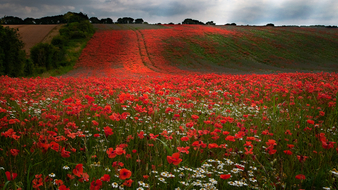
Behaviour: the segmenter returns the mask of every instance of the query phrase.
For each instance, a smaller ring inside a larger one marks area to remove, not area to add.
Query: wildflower
[[[8,171],[6,171],[5,174],[7,178],[8,181],[12,181],[13,180],[17,177],[17,173],[11,173]]]
[[[298,158],[299,162],[303,163],[301,162],[305,162],[308,157],[308,156],[297,155],[297,160]]]
[[[163,178],[158,178],[158,180],[164,183],[166,183],[165,179]]]
[[[133,180],[131,179],[127,180],[123,183],[124,186],[131,187]]]
[[[108,148],[106,152],[107,153],[109,158],[115,158],[117,156],[113,148]]]
[[[70,157],[70,152],[65,150],[65,147],[63,147],[61,151],[61,155],[63,158],[67,158]]]
[[[98,179],[95,181],[94,179],[91,183],[90,190],[99,190],[100,189],[102,185],[102,181]]]
[[[219,178],[224,179],[229,179],[231,176],[231,174],[223,174],[219,176],[221,177]]]
[[[100,180],[108,182],[110,181],[110,176],[108,174],[104,174],[100,179]]]
[[[246,150],[245,154],[248,155],[249,154],[253,154],[253,147],[249,150],[245,147],[244,149]]]
[[[167,160],[169,164],[173,163],[171,164],[177,165],[183,160],[179,158],[180,154],[178,153],[173,153],[173,155],[171,156],[167,156]]]
[[[145,179],[148,179],[149,177],[149,175],[143,175],[144,180]]]
[[[73,168],[73,174],[79,177],[81,177],[81,174],[83,174],[83,164],[77,164],[75,168],[74,170]]]
[[[60,185],[58,190],[70,190],[70,188],[68,188],[64,185],[61,185],[61,187]]]
[[[314,122],[314,121],[309,119],[306,121],[308,124],[312,124],[313,126]]]
[[[49,174],[49,177],[53,177],[52,178],[56,176],[54,175],[56,174],[53,173]]]
[[[106,137],[107,137],[114,134],[112,128],[108,127],[110,126],[105,126],[107,127],[104,127],[104,132]]]
[[[305,175],[301,174],[299,174],[295,176],[295,178],[301,180],[305,180],[306,179]]]
[[[112,184],[113,189],[114,188],[118,188],[119,187],[118,183],[114,182]]]
[[[14,156],[17,156],[19,154],[20,150],[16,149],[10,149],[10,153]]]
[[[119,173],[120,173],[119,178],[123,180],[131,177],[132,173],[130,170],[124,168],[120,170]]]
[[[70,169],[71,168],[67,166],[63,166],[63,169],[66,170]]]

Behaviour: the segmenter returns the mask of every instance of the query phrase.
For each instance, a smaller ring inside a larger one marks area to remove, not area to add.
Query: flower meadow
[[[168,45],[166,40],[175,35],[195,36],[213,33],[221,36],[239,35],[235,32],[217,28],[194,26],[177,26],[172,28],[140,30],[109,30],[96,32],[83,51],[75,69],[65,76],[44,78],[12,78],[0,75],[0,189],[57,189],[61,190],[74,189],[88,189],[92,190],[107,189],[231,189],[338,189],[338,151],[337,122],[338,74],[326,72],[308,73],[250,74],[235,75],[195,72],[183,69],[170,63],[163,55]]]
[[[337,73],[291,73],[289,74],[249,75],[192,75],[146,79],[86,78],[35,78],[25,79],[1,77],[0,117],[1,131],[0,167],[1,171],[1,188],[6,189],[129,189],[223,189],[233,187],[248,189],[284,189],[337,188],[338,171],[336,170],[338,161],[337,134],[337,108],[336,104],[338,88]]]

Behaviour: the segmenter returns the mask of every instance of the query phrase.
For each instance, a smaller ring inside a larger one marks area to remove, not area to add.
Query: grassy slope
[[[224,29],[236,31],[236,35],[224,36],[217,34],[208,34],[204,36],[170,38],[166,40],[167,43],[165,56],[172,64],[185,69],[199,70],[200,68],[207,69],[211,72],[248,73],[252,72],[259,73],[284,72],[305,71],[303,72],[331,71],[338,72],[338,57],[336,53],[338,49],[338,29],[314,28],[278,27],[240,27],[218,26]]]

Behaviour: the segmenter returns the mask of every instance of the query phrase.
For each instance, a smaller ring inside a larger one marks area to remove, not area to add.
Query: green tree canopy
[[[0,75],[7,75],[13,77],[23,76],[24,72],[24,67],[26,60],[25,56],[26,56],[24,49],[23,51],[24,44],[20,38],[19,34],[17,29],[12,29],[8,27],[4,27],[0,24]]]

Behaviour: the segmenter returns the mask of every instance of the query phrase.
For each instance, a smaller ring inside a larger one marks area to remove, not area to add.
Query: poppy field
[[[192,27],[188,30],[183,27],[140,30],[135,29],[97,31],[84,49],[75,69],[65,76],[44,78],[12,78],[5,76],[0,76],[0,189],[89,189],[93,190],[106,189],[260,189],[338,189],[338,139],[337,135],[338,115],[337,99],[338,95],[338,74],[334,72],[301,73],[301,72],[267,74],[222,74],[213,72],[222,65],[215,66],[211,64],[187,65],[180,58],[176,65],[171,62],[172,53],[181,58],[185,56],[178,51],[174,52],[171,37],[184,32],[186,38],[215,36],[222,37],[241,35],[238,31],[228,30],[220,28],[204,28]],[[177,41],[175,47],[187,48],[183,41]],[[212,55],[212,47],[201,43],[210,52],[205,54]]]

